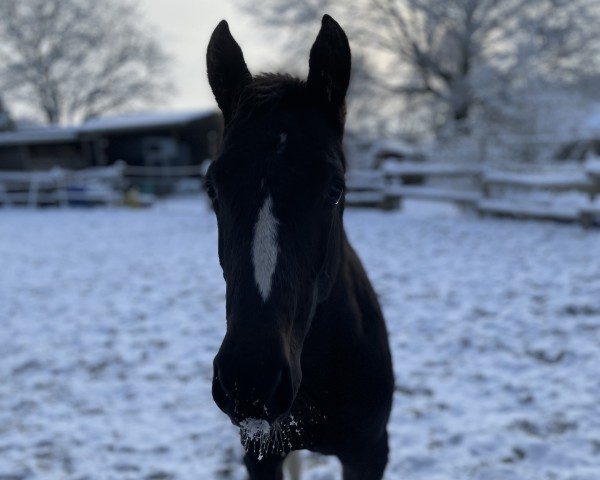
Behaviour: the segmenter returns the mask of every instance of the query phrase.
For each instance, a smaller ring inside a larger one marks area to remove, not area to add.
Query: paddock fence
[[[118,162],[113,165],[105,167],[93,167],[81,170],[69,170],[58,167],[54,167],[45,171],[0,171],[0,204],[6,207],[21,205],[32,207],[55,205],[63,206],[74,205],[90,205],[101,204],[114,205],[122,203],[123,197],[124,173],[126,166],[123,162]]]
[[[346,204],[351,207],[368,207],[389,210],[402,208],[402,201],[412,199],[448,202],[453,203],[464,209],[476,212],[481,216],[490,215],[518,218],[578,222],[587,227],[600,224],[600,158],[591,158],[576,167],[552,166],[512,170],[496,169],[487,165],[400,162],[389,164],[378,170],[356,170],[348,172]]]
[[[209,162],[204,162],[199,165],[151,165],[145,166],[129,165],[121,160],[112,165],[101,167],[91,167],[79,170],[72,170],[56,167],[43,171],[0,171],[0,206],[9,207],[18,205],[31,207],[50,206],[112,205],[128,204],[138,206],[146,206],[153,203],[155,193],[165,192],[174,193],[198,193],[201,189],[201,180],[204,176]]]

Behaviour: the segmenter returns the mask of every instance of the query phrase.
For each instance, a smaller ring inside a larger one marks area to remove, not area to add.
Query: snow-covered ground
[[[242,479],[241,449],[235,428],[213,403],[210,391],[213,358],[224,333],[224,287],[216,256],[216,224],[202,199],[164,202],[149,210],[104,209],[88,210],[0,210],[0,479],[144,480]],[[473,218],[446,210],[418,208],[415,213],[347,210],[346,225],[378,291],[387,318],[394,357],[397,388],[390,426],[391,454],[386,480],[598,480],[600,476],[600,232],[572,226]],[[304,479],[340,479],[338,465],[333,459],[304,455]]]

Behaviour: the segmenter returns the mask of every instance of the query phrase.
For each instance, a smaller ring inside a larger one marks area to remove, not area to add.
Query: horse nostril
[[[281,369],[278,379],[278,382],[275,387],[270,403],[270,411],[279,415],[287,413],[293,403],[294,397],[290,368],[286,366]]]
[[[214,373],[212,385],[212,392],[213,398],[218,407],[223,411],[227,413],[228,410],[232,403],[230,396],[223,382],[221,377],[219,368],[215,364],[214,369]]]

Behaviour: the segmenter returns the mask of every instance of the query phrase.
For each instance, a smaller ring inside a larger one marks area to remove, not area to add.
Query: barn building
[[[28,128],[0,133],[0,170],[23,171],[48,170],[53,167],[77,170],[89,167],[110,165],[122,160],[127,166],[125,173],[129,183],[148,193],[169,193],[182,178],[199,176],[204,161],[214,157],[222,130],[222,120],[220,114],[212,110],[127,115],[92,119],[76,127],[48,127]]]

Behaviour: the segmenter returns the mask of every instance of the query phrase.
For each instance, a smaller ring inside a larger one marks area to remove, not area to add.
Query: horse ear
[[[328,15],[323,15],[320,31],[311,49],[309,63],[309,72],[307,80],[307,86],[311,92],[325,101],[339,113],[343,114],[345,110],[345,96],[349,85],[351,66],[351,55],[349,43],[346,34],[338,23]]]
[[[227,124],[233,113],[234,106],[237,102],[241,89],[252,81],[252,77],[246,65],[241,48],[231,34],[226,20],[222,20],[215,29],[210,39],[207,51],[207,71],[209,83],[218,105],[222,112]]]

